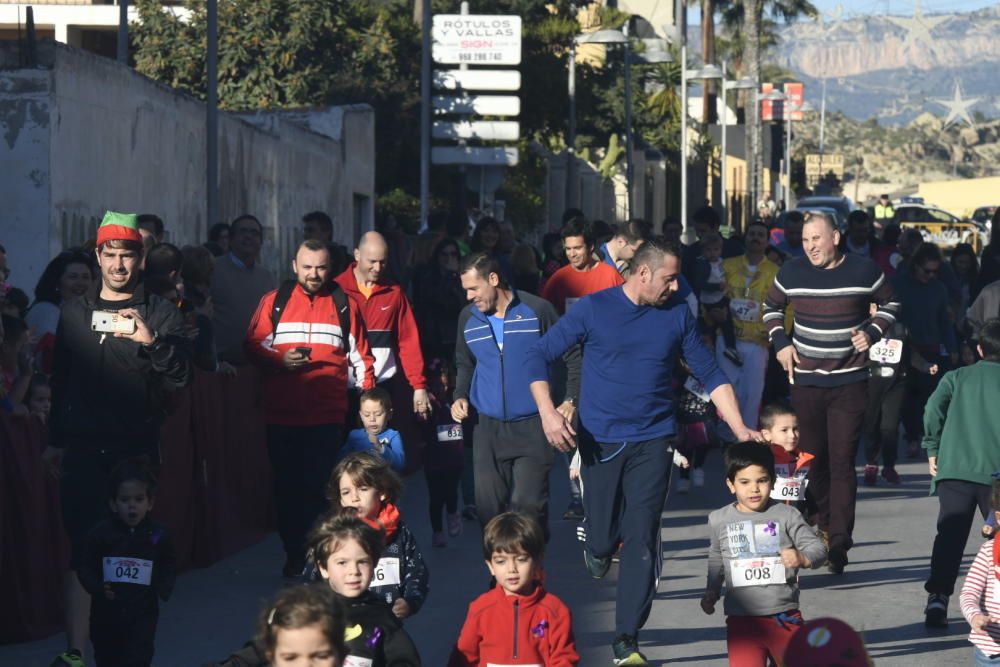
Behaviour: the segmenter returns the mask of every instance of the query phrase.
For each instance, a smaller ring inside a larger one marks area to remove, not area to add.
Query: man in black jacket
[[[111,471],[124,459],[142,459],[154,466],[159,463],[159,431],[165,417],[167,395],[190,384],[193,371],[180,312],[172,303],[144,291],[140,278],[143,245],[135,215],[107,212],[98,231],[96,256],[101,270],[101,282],[80,298],[66,303],[61,310],[54,351],[50,443],[42,457],[54,475],[60,478],[63,519],[74,552],[66,584],[66,606],[68,653],[58,659],[72,665],[72,651],[82,654],[88,635],[89,597],[75,574],[85,537],[107,515],[106,491]],[[116,320],[128,325],[117,333],[98,331],[106,327],[99,322]]]

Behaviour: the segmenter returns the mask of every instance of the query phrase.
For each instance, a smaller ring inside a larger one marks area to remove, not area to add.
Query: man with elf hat
[[[80,298],[68,302],[62,307],[54,348],[50,442],[42,457],[51,473],[60,479],[63,521],[72,545],[73,560],[66,582],[66,608],[68,651],[57,658],[55,665],[79,665],[88,635],[89,597],[78,580],[75,572],[84,538],[108,513],[107,489],[110,472],[125,459],[143,459],[155,469],[159,461],[159,431],[166,413],[165,400],[168,394],[189,385],[193,374],[188,341],[179,309],[169,301],[145,292],[141,280],[142,242],[136,215],[107,212],[98,230],[96,252],[102,279]]]

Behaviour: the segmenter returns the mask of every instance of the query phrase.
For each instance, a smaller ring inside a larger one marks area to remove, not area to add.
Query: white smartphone
[[[116,312],[96,310],[92,314],[92,318],[91,327],[93,331],[104,333],[120,333],[128,335],[133,334],[137,328],[134,319],[123,316]]]

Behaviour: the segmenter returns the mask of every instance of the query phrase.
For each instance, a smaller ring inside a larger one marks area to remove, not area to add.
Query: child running
[[[385,532],[385,547],[378,559],[372,582],[372,590],[383,598],[398,618],[404,619],[418,612],[425,600],[428,590],[429,573],[415,538],[403,521],[395,504],[402,490],[402,482],[386,461],[371,453],[357,452],[349,455],[334,468],[327,492],[332,508],[336,511],[346,508],[352,508],[360,518]]]
[[[730,446],[726,452],[727,486],[737,501],[713,512],[709,515],[710,543],[707,584],[700,606],[706,614],[713,614],[724,582],[726,586],[725,606],[729,663],[731,667],[765,667],[769,657],[778,664],[790,639],[803,622],[799,607],[798,568],[817,568],[827,558],[827,549],[795,508],[769,498],[775,477],[772,449],[754,442],[741,442]]]
[[[342,640],[345,648],[343,663],[331,663],[348,667],[420,667],[421,662],[415,646],[399,621],[381,597],[369,589],[375,570],[375,564],[382,547],[382,533],[350,512],[330,513],[318,521],[308,537],[308,549],[315,565],[333,593],[333,599],[329,601],[331,610],[343,610]],[[278,662],[272,665],[268,651],[267,634],[265,633],[228,658],[220,667],[277,667]]]
[[[405,467],[405,454],[402,439],[398,431],[386,427],[393,414],[391,397],[387,391],[379,386],[361,393],[360,400],[359,417],[363,428],[351,430],[341,451],[341,455],[345,456],[353,452],[373,452],[386,460],[394,470],[401,473]]]
[[[93,648],[97,667],[148,666],[152,661],[160,598],[166,602],[171,594],[177,575],[174,549],[165,528],[147,517],[153,506],[156,482],[148,467],[139,462],[125,461],[113,471],[110,478],[109,503],[113,516],[97,525],[87,536],[76,571],[81,584],[90,595],[90,636]]]
[[[323,583],[307,586],[295,586],[281,591],[270,605],[263,610],[260,617],[255,642],[264,648],[268,664],[274,667],[298,667],[304,665],[311,667],[342,667],[347,651],[344,643],[345,627],[343,613],[332,590]]]
[[[808,482],[807,477],[813,455],[799,450],[799,437],[798,420],[793,410],[786,404],[776,403],[765,406],[759,417],[761,430],[764,439],[769,445],[775,460],[775,480],[770,495],[772,499],[795,505],[801,509],[805,503],[805,494]]]
[[[458,507],[458,491],[464,465],[466,435],[461,424],[451,418],[451,399],[453,390],[451,365],[446,361],[436,357],[428,366],[429,398],[434,419],[424,421],[425,440],[428,444],[423,453],[423,463],[428,488],[430,517],[433,534],[432,545],[437,548],[447,547],[448,536],[457,537],[463,530],[462,517]],[[447,536],[444,530],[442,511],[447,511]]]
[[[968,639],[975,647],[975,665],[1000,664],[1000,568],[1000,549],[996,545],[996,540],[983,542],[969,569],[960,593],[960,602],[962,613],[971,627]],[[991,489],[991,497],[994,517],[1000,518],[1000,479],[995,476]]]
[[[492,518],[484,528],[483,546],[486,565],[497,585],[471,603],[460,636],[449,661],[449,667],[527,666],[570,667],[578,665],[580,659],[575,647],[570,610],[561,600],[545,590],[542,584],[542,563],[545,540],[542,529],[532,517],[509,511]]]

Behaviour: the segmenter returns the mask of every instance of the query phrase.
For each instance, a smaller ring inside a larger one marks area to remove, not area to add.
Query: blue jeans
[[[1000,665],[1000,656],[994,657],[987,656],[983,651],[976,647],[974,655],[976,667],[986,667]]]

